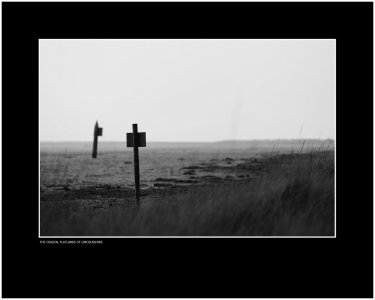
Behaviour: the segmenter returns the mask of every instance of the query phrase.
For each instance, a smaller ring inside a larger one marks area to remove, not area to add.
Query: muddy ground
[[[145,205],[150,201],[158,201],[162,199],[164,195],[170,195],[182,193],[192,187],[197,186],[218,185],[251,181],[255,177],[265,171],[265,166],[271,158],[267,157],[247,158],[234,159],[234,158],[227,157],[223,159],[211,159],[208,161],[190,165],[180,168],[180,172],[181,176],[178,178],[170,177],[158,177],[154,179],[151,185],[142,184],[142,177],[141,180],[141,204]],[[77,205],[84,208],[103,209],[114,206],[124,206],[133,205],[135,201],[135,197],[134,186],[114,184],[107,184],[77,185],[67,181],[62,184],[54,184],[42,185],[40,193],[41,205],[56,203],[70,205]]]

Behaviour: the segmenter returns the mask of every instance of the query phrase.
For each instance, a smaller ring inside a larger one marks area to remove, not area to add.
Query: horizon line
[[[328,137],[326,138],[280,138],[258,139],[247,139],[249,140],[241,139],[242,140],[236,139],[221,140],[213,141],[147,141],[147,143],[207,143],[234,142],[242,142],[265,141],[299,141],[318,140],[322,141],[327,140],[335,140],[334,138]],[[59,141],[47,140],[42,140],[44,141],[39,141],[39,143],[92,143],[92,140],[63,140]],[[109,140],[107,141],[99,141],[102,143],[126,143],[126,140]]]

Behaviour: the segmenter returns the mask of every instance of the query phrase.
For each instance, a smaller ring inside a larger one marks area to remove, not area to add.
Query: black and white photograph
[[[71,40],[39,39],[39,122],[40,144],[40,236],[335,236],[335,39],[282,40],[272,39],[159,39]]]
[[[2,219],[1,223],[2,279],[0,290],[1,298],[222,298],[373,298],[373,154],[373,2],[191,1],[60,1],[18,2],[2,1],[2,110],[1,135]]]

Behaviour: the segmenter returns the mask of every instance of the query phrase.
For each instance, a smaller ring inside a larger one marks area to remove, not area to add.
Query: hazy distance
[[[95,120],[104,128],[100,141],[124,141],[132,128],[132,123],[138,123],[138,130],[147,132],[147,141],[190,142],[207,142],[227,140],[280,139],[318,139],[335,138],[335,40],[49,40],[39,40],[39,93],[40,141],[92,141]]]

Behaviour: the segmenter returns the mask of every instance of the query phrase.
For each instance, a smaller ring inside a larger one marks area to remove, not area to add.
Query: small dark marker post
[[[139,206],[140,198],[140,188],[139,169],[139,161],[138,142],[138,131],[137,124],[133,124],[133,144],[134,160],[134,164],[135,184],[135,193],[137,206]]]
[[[127,147],[133,147],[134,159],[134,163],[135,185],[135,193],[136,203],[139,208],[140,202],[140,184],[139,163],[139,156],[138,147],[146,147],[146,133],[144,132],[138,132],[137,124],[133,124],[133,132],[131,133],[127,133]]]
[[[93,147],[92,158],[97,158],[97,152],[98,136],[102,136],[103,128],[101,128],[98,126],[98,122],[96,121],[94,129],[94,138]]]

